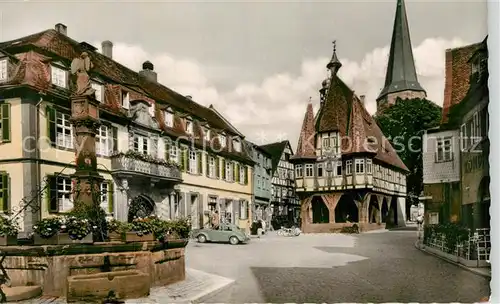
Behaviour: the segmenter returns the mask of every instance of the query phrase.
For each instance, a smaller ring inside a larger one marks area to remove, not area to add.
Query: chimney
[[[55,29],[57,32],[67,36],[67,26],[61,23],[59,23],[55,25]]]
[[[107,57],[111,59],[112,59],[113,44],[112,42],[107,40],[108,41],[103,41],[101,45],[102,47],[102,54]]]
[[[157,74],[158,73],[154,72],[154,65],[149,61],[145,61],[142,66],[143,70],[139,72],[139,74],[147,79],[152,82],[157,82]]]
[[[360,100],[363,106],[367,106],[365,104],[365,95],[360,95],[359,98],[360,96]]]

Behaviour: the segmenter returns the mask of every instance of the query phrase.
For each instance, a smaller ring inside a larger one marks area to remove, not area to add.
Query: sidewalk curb
[[[189,297],[189,299],[187,299],[190,303],[203,302],[203,299],[206,299],[221,291],[235,282],[235,280],[229,278],[216,275],[212,274],[209,274],[214,277],[218,277],[220,281],[219,283],[214,285],[207,289],[206,289],[194,296]]]
[[[414,245],[419,250],[425,253],[436,257],[449,263],[459,267],[473,273],[487,278],[491,278],[491,274],[487,274],[477,270],[473,268],[467,267],[459,263],[449,260],[449,259],[434,253],[430,252],[419,246],[419,240],[417,240]]]

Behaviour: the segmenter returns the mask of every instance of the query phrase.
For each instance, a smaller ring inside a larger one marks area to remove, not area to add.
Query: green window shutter
[[[202,164],[203,164],[202,152],[198,151],[197,153],[198,169],[197,171],[199,175],[203,174],[203,168]]]
[[[215,172],[216,170],[215,174],[217,179],[221,178],[220,177],[220,158],[218,156],[214,156],[215,158]]]
[[[50,140],[51,145],[55,145],[56,141],[56,110],[51,107],[47,105],[46,107],[47,127],[47,134]]]
[[[108,212],[109,214],[113,214],[114,212],[114,183],[111,179],[111,181],[108,181]]]
[[[1,182],[2,182],[0,190],[1,197],[0,195],[1,210],[5,212],[9,211],[9,174],[5,172],[1,172],[3,173],[0,173]]]
[[[222,165],[221,163],[222,167],[221,173],[221,177],[224,181],[226,178],[226,162],[224,158],[221,159]]]
[[[169,138],[165,138],[164,140],[165,144],[164,148],[165,150],[165,160],[169,160],[170,158],[170,153],[171,145],[170,140]]]
[[[233,169],[232,167],[233,175],[232,180],[233,182],[236,181],[237,178],[235,177],[237,176],[236,171],[237,166],[236,162],[233,162],[232,165]]]
[[[209,176],[209,173],[210,169],[209,171],[210,157],[211,157],[210,154],[206,153],[205,156],[206,154],[206,176]]]
[[[57,180],[56,176],[48,176],[47,181],[48,179],[47,186],[47,199],[48,209],[49,213],[55,213],[59,211],[58,209],[57,192]]]
[[[244,168],[244,184],[247,185],[248,183],[248,168],[246,165]]]
[[[189,160],[190,155],[190,151],[187,147],[183,152],[185,156],[184,157],[184,165],[186,169],[186,172],[189,172],[190,170],[190,158]]]
[[[239,183],[240,181],[240,173],[239,175],[240,165],[238,164],[236,164],[235,175],[236,179],[235,177],[235,181]]]
[[[2,133],[1,142],[6,143],[11,141],[11,127],[10,123],[11,109],[11,105],[7,103],[6,104],[2,104],[0,109],[1,129]]]
[[[114,152],[118,152],[118,131],[117,127],[112,126],[112,140],[113,144],[112,151]]]
[[[181,147],[179,151],[177,152],[180,152],[180,163],[179,163],[181,171],[184,172],[186,172],[185,161],[185,156],[186,156],[184,152],[185,152],[184,148]]]

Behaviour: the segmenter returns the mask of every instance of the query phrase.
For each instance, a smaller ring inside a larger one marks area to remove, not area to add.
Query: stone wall
[[[368,231],[381,229],[385,229],[385,223],[330,223],[312,224],[308,223],[308,224],[303,225],[302,229],[303,233],[336,233],[341,232],[343,227],[350,227],[355,224],[359,226],[360,232],[364,232]]]
[[[67,278],[70,276],[92,274],[110,271],[131,270],[136,270],[149,275],[151,287],[171,284],[185,279],[185,269],[184,248],[161,249],[155,250],[151,247],[153,243],[142,243],[114,245],[108,243],[100,245],[73,245],[4,247],[0,250],[8,252],[3,264],[11,280],[12,286],[23,286],[36,285],[41,286],[45,296],[66,297],[67,291]],[[96,253],[81,253],[87,251]]]

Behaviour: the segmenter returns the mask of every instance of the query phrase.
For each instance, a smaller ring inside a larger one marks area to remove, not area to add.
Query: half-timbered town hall
[[[406,174],[408,170],[364,106],[364,96],[358,97],[342,80],[337,73],[342,65],[337,57],[335,47],[332,58],[327,65],[331,75],[322,84],[320,92],[320,107],[317,113],[313,113],[313,104],[309,102],[304,119],[296,153],[292,159],[295,164],[296,191],[301,200],[301,214],[302,230],[307,233],[316,232],[335,232],[356,222],[361,230],[379,229],[386,225],[405,225]]]

